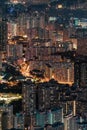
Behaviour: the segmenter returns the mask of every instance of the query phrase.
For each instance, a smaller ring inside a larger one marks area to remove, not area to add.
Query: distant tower
[[[7,27],[6,14],[6,10],[7,6],[6,8],[6,2],[9,0],[0,0],[0,15],[1,13],[0,22],[0,69],[2,69],[2,59],[6,58],[5,57],[6,51],[7,37]]]

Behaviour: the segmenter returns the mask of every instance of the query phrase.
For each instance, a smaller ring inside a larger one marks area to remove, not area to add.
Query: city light
[[[87,0],[37,0],[0,0],[0,130],[57,130],[87,130]]]

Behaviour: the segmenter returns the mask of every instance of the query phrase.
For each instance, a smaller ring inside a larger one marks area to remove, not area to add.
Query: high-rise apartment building
[[[29,80],[29,81],[23,83],[23,110],[26,116],[27,115],[28,116],[32,114],[36,111],[36,85]]]
[[[30,115],[36,111],[36,87],[34,83],[33,84],[30,80],[28,81],[23,83],[23,110],[25,114],[26,115]]]
[[[38,96],[37,94],[38,98],[38,107],[37,105],[38,110],[45,110],[51,108],[57,107],[58,105],[58,101],[57,97],[58,97],[57,91],[58,87],[58,84],[53,80],[54,83],[50,82],[44,83],[39,84],[37,90],[38,94],[37,92]]]
[[[0,130],[10,129],[13,128],[13,106],[4,106],[4,105],[0,107]]]
[[[24,128],[24,114],[20,113],[17,113],[14,117],[14,127],[15,129],[19,129],[23,130]]]
[[[77,54],[85,56],[87,56],[87,37],[82,37],[84,38],[78,38],[77,43]]]
[[[14,36],[18,35],[18,27],[16,22],[10,21],[7,23],[8,31],[8,39],[10,39]]]
[[[27,22],[28,16],[26,14],[22,13],[21,13],[17,19],[16,22],[17,20],[17,35],[21,36],[20,35],[22,36],[27,34]]]
[[[3,18],[3,21],[1,17],[0,24],[0,56],[1,54],[0,61],[0,69],[2,69],[2,60],[5,59],[6,50],[7,40],[7,24],[5,20]]]
[[[86,61],[80,61],[75,63],[75,66],[74,69],[75,67],[74,71],[75,69],[74,76],[75,82],[80,86],[87,86],[87,65]]]
[[[23,83],[23,87],[22,91],[23,97],[23,106],[24,120],[24,125],[27,130],[28,127],[32,127],[32,126],[34,123],[33,119],[34,121],[34,115],[36,112],[36,85],[29,80],[28,81]]]
[[[65,117],[64,115],[64,130],[78,130],[77,127],[76,120],[76,116],[75,118],[71,112],[69,115],[68,113]]]
[[[1,20],[0,23],[0,51],[5,52],[6,51],[7,37],[7,24],[5,20]]]
[[[56,123],[63,123],[63,109],[59,107],[60,108],[49,109],[45,111],[38,111],[36,114],[36,126],[45,127],[45,125],[49,124],[50,125],[54,125]]]

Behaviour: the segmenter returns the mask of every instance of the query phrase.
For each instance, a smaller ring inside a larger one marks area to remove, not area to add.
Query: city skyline
[[[87,6],[86,8],[87,3],[86,0],[48,0],[2,0],[0,3],[0,130],[87,130]]]

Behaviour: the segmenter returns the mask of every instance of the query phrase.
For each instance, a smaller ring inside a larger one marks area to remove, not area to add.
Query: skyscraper
[[[6,52],[6,48],[7,38],[7,24],[5,20],[1,20],[0,23],[0,51],[4,52],[5,50]]]
[[[6,48],[7,38],[7,29],[6,16],[6,4],[4,4],[8,1],[6,0],[2,1],[4,0],[0,0],[0,57],[1,55],[0,62],[0,69],[2,69],[2,60],[4,57],[3,53],[4,55],[5,53],[3,52],[6,52]]]
[[[2,59],[6,58],[5,57],[6,50],[7,38],[7,24],[5,20],[1,20],[0,23],[0,57],[1,55],[0,62],[0,69],[2,69]]]
[[[25,113],[26,116],[28,116],[35,112],[36,110],[36,94],[35,96],[36,91],[36,87],[34,83],[33,84],[30,80],[28,81],[23,83],[23,109]]]

